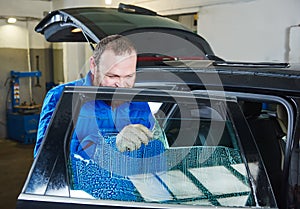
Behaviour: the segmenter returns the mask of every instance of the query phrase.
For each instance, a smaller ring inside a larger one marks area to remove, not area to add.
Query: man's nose
[[[115,83],[116,88],[117,87],[121,87],[121,88],[125,87],[125,83],[123,78],[121,77],[119,77]]]

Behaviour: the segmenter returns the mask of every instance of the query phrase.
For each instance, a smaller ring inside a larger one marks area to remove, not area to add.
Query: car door
[[[235,97],[220,95],[209,95],[205,93],[182,92],[169,90],[131,89],[118,89],[102,87],[66,87],[47,131],[40,151],[33,164],[23,189],[17,200],[17,208],[108,208],[171,208],[175,207],[204,208],[226,207],[243,208],[277,208],[266,171],[247,123]],[[141,145],[135,151],[127,150],[119,151],[116,143],[119,134],[127,125],[142,124],[152,131],[153,135],[149,142]],[[105,125],[109,121],[113,121],[113,126]],[[134,112],[128,115],[130,111]]]

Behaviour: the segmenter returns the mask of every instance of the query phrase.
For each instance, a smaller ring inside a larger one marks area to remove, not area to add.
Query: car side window
[[[283,173],[284,155],[286,147],[286,142],[288,126],[288,117],[286,108],[281,104],[277,102],[251,101],[248,100],[240,102],[243,111],[261,155],[271,184],[277,201],[281,200],[281,184],[279,183],[283,177]]]
[[[82,106],[73,132],[71,136],[68,165],[70,176],[71,197],[106,200],[111,200],[166,204],[226,206],[250,206],[255,204],[248,174],[238,142],[238,137],[234,126],[227,112],[223,102],[216,102],[214,106],[199,103],[195,104],[170,102],[145,102],[139,101],[119,103],[115,109],[110,101],[98,100],[100,101],[88,101]],[[154,133],[149,142],[132,151],[127,150],[121,153],[117,148],[116,143],[118,135],[129,124],[142,124]]]

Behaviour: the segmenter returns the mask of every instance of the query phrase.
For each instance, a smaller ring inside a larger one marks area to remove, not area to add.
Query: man
[[[69,158],[69,168],[71,180],[71,189],[74,191],[83,191],[92,196],[92,198],[101,199],[129,201],[142,201],[141,195],[132,181],[132,178],[146,174],[158,173],[166,170],[165,161],[163,158],[164,146],[162,142],[159,138],[153,137],[159,129],[155,127],[157,123],[152,116],[151,111],[147,102],[131,101],[116,101],[117,105],[112,105],[113,102],[97,99],[86,101],[81,107],[71,139],[68,160]],[[148,130],[154,130],[155,134]]]
[[[135,82],[136,74],[136,68],[137,54],[135,48],[129,40],[119,35],[113,35],[103,39],[98,43],[90,60],[90,70],[85,78],[64,84],[51,89],[46,95],[40,116],[40,120],[39,125],[36,144],[34,151],[34,158],[37,155],[47,128],[61,94],[65,86],[100,86],[115,87],[132,88]],[[142,124],[129,124],[121,130],[116,140],[116,147],[122,152],[129,150],[139,149],[142,144],[147,145],[149,140],[153,137],[152,132]]]
[[[94,198],[103,199],[133,201],[138,201],[140,196],[130,179],[130,176],[139,174],[164,170],[165,166],[160,157],[164,150],[164,146],[161,139],[157,140],[153,140],[153,131],[155,136],[164,134],[157,134],[157,132],[163,133],[154,118],[147,102],[128,102],[97,100],[93,100],[84,102],[81,108],[71,137],[68,160],[68,166],[70,173],[71,190],[84,191]],[[135,49],[129,40],[119,35],[114,35],[103,39],[96,47],[93,54],[90,59],[90,70],[84,79],[71,82],[61,85],[50,90],[45,98],[40,118],[37,141],[33,156],[36,156],[38,152],[47,128],[61,94],[63,90],[64,86],[98,86],[132,88],[135,82],[137,54]]]

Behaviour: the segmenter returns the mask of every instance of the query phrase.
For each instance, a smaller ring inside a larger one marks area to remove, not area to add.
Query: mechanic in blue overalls
[[[133,176],[145,171],[142,165],[145,159],[160,155],[164,150],[164,145],[161,137],[163,134],[158,124],[154,118],[148,105],[146,102],[108,102],[96,100],[87,102],[81,109],[71,141],[70,148],[70,163],[72,172],[72,184],[74,190],[83,190],[95,198],[137,201],[140,197],[138,193],[135,189],[128,176]],[[57,103],[63,90],[64,86],[99,86],[132,88],[135,83],[137,55],[135,48],[129,40],[119,35],[113,35],[103,39],[98,43],[90,60],[90,70],[85,78],[57,86],[49,91],[46,95],[41,113],[36,144],[34,151],[34,156],[36,156]],[[150,168],[150,172],[162,170],[163,165],[158,158],[150,164],[156,164],[155,168]],[[156,137],[152,136],[154,132]]]

